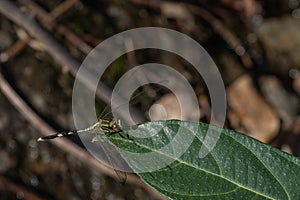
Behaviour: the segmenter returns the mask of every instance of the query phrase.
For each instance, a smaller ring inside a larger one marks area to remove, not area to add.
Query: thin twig
[[[27,45],[30,40],[29,36],[28,38],[20,39],[18,40],[6,50],[0,54],[0,62],[4,63],[11,59],[21,52]]]
[[[178,3],[168,1],[160,0],[147,1],[139,0],[130,0],[133,2],[137,4],[143,5],[159,11],[164,12],[165,11],[164,7],[174,7],[174,3],[175,4],[177,9],[181,9],[186,12],[191,13],[196,16],[200,17],[209,23],[213,28],[228,44],[235,52],[236,54],[240,56],[241,60],[246,68],[251,68],[253,65],[252,61],[250,57],[239,38],[235,36],[235,34],[230,30],[219,20],[209,12],[206,10],[198,6],[184,2]]]
[[[54,19],[49,16],[51,15],[50,14],[36,3],[30,0],[19,0],[19,2],[26,6],[30,8],[33,13],[42,21],[44,26],[48,28],[49,30],[56,29],[58,33],[62,35],[70,42],[76,47],[82,51],[83,53],[88,54],[93,48],[87,44],[78,36],[65,26],[65,25],[57,23],[54,21],[50,21]]]
[[[12,182],[8,179],[3,176],[0,176],[0,188],[1,188],[7,191],[11,191],[17,194],[18,192],[21,196],[22,194],[22,199],[39,200],[40,200],[44,199],[31,192],[22,186],[16,184]]]
[[[190,11],[195,15],[197,15],[201,17],[205,20],[212,25],[213,29],[221,36],[236,53],[236,54],[240,56],[241,60],[246,68],[250,68],[254,66],[251,59],[245,48],[239,38],[235,36],[235,34],[230,30],[219,20],[206,10],[202,8],[195,6],[191,4],[185,4]]]
[[[77,0],[65,0],[64,2],[60,4],[56,7],[50,12],[51,20],[54,21],[54,19],[55,19],[67,11],[72,7],[79,1]]]

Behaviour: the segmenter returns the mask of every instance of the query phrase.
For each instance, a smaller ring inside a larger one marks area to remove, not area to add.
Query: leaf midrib
[[[147,150],[149,150],[157,153],[168,158],[170,158],[180,163],[191,167],[197,170],[203,171],[203,172],[216,176],[229,182],[239,187],[254,193],[266,198],[273,200],[277,200],[275,198],[268,196],[252,189],[239,184],[232,180],[218,174],[216,174],[212,172],[206,170],[198,167],[198,166],[193,165],[186,162],[182,160],[177,158],[175,159],[171,157],[168,155],[162,153],[162,152],[155,150],[157,149],[152,149],[147,146],[143,145],[139,143],[133,142],[137,145],[138,145],[143,148]],[[114,137],[114,139],[124,142],[128,143],[128,140],[123,139],[125,138],[118,137]],[[250,151],[252,153],[255,155],[254,153]],[[232,138],[231,135],[230,137]]]

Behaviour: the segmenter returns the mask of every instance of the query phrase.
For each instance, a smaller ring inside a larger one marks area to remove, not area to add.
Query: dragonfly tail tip
[[[39,137],[37,140],[37,142],[39,142],[46,141],[41,137]]]

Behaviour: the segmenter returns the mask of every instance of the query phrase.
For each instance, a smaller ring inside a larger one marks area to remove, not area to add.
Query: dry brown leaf
[[[199,117],[197,113],[191,103],[190,96],[186,95],[186,97],[185,102],[180,102],[185,105],[185,109],[182,109],[180,104],[176,97],[173,93],[169,93],[160,98],[160,99],[153,104],[149,110],[149,116],[151,120],[160,120],[175,119],[189,121],[199,121]]]
[[[228,117],[231,124],[233,128],[237,131],[242,132],[246,134],[263,142],[267,143],[271,141],[276,135],[279,129],[279,120],[276,114],[272,109],[261,96],[257,91],[253,85],[251,78],[247,75],[243,75],[227,88],[227,94],[228,104],[230,109],[228,113]]]
[[[149,116],[151,119],[152,120],[159,120],[176,119],[181,120],[181,112],[179,103],[175,95],[173,94],[169,94],[165,95],[153,104],[149,110]]]

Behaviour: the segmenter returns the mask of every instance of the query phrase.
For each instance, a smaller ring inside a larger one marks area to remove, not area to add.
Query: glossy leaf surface
[[[242,134],[229,130],[211,126],[211,129],[216,132],[221,130],[221,134],[216,144],[211,152],[203,158],[199,158],[199,153],[207,132],[209,125],[202,123],[196,123],[173,120],[163,121],[149,122],[124,129],[123,133],[110,135],[109,139],[113,144],[129,153],[122,154],[124,158],[132,169],[148,184],[171,199],[285,199],[300,199],[300,160],[279,150],[258,141]],[[131,155],[145,155],[151,153],[154,155],[153,159],[146,160],[139,159]],[[158,163],[162,163],[163,168],[150,172],[143,172],[147,169],[154,169]],[[169,144],[168,151],[163,148]],[[179,156],[178,151],[185,151]]]

